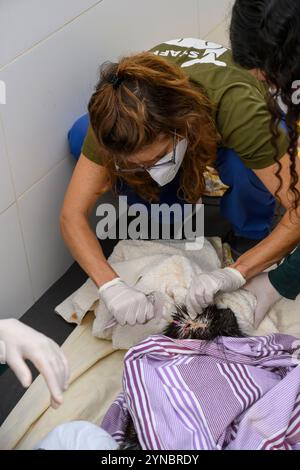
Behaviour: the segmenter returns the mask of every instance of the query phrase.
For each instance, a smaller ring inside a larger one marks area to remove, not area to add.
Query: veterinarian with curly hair
[[[270,304],[281,294],[293,298],[299,293],[300,279],[299,248],[271,275],[260,274],[293,252],[300,240],[300,162],[297,156],[298,122],[300,115],[300,106],[293,103],[293,82],[300,78],[300,3],[293,0],[236,0],[231,25],[231,51],[216,44],[192,38],[171,40],[154,47],[149,51],[122,58],[118,63],[103,66],[98,85],[89,102],[89,116],[76,123],[69,135],[71,146],[80,148],[81,154],[68,189],[61,214],[61,228],[63,236],[73,255],[99,288],[100,296],[120,323],[143,323],[154,316],[156,305],[142,293],[126,285],[107,262],[97,239],[89,225],[88,217],[98,197],[109,189],[115,188],[118,194],[127,195],[129,205],[138,201],[148,207],[154,202],[167,203],[197,203],[205,191],[204,173],[209,165],[215,165],[223,183],[229,187],[221,201],[221,212],[231,223],[237,240],[252,240],[253,247],[242,254],[231,267],[195,278],[185,299],[192,315],[212,302],[217,291],[234,291],[254,278],[271,291]],[[275,229],[271,231],[276,198],[287,211]],[[267,311],[264,296],[259,294],[254,281],[248,287],[258,298],[258,310]],[[289,278],[289,289],[284,285]],[[278,105],[279,94],[282,107]]]

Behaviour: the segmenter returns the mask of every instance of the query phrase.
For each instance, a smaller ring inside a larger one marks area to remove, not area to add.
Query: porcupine
[[[182,305],[176,305],[176,311],[172,316],[172,320],[163,333],[164,335],[174,339],[187,339],[211,341],[219,337],[246,337],[240,329],[235,315],[231,309],[219,309],[214,305],[208,307],[193,320],[189,316],[186,306]],[[120,445],[119,450],[142,450],[137,436],[132,419],[130,417],[126,429],[123,443]]]

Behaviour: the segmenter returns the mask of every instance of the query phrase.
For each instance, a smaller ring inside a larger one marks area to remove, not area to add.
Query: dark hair
[[[230,362],[226,355],[226,350],[223,343],[223,337],[231,337],[242,338],[247,336],[240,330],[235,314],[229,308],[225,309],[218,309],[214,304],[208,307],[195,318],[195,320],[191,320],[186,305],[177,305],[172,316],[172,320],[163,333],[166,336],[174,339],[187,340],[185,339],[201,340],[203,349],[205,355],[205,349],[208,343],[214,340],[224,355],[222,361]],[[123,441],[117,450],[142,450],[136,430],[131,415],[127,422]]]
[[[220,309],[215,305],[208,306],[204,311],[197,315],[195,319],[191,320],[189,313],[185,305],[176,305],[176,310],[172,316],[172,322],[165,328],[164,335],[177,339],[193,339],[211,341],[223,337],[245,337],[239,326],[234,312],[230,308]]]
[[[113,164],[117,158],[129,156],[154,143],[159,135],[172,136],[175,128],[178,134],[188,139],[189,145],[182,165],[183,169],[180,180],[179,197],[194,204],[203,194],[205,187],[204,173],[207,166],[215,160],[217,147],[217,133],[212,115],[212,106],[202,89],[191,82],[181,68],[167,60],[147,51],[137,54],[121,58],[118,63],[104,63],[101,68],[99,81],[89,103],[89,111],[91,124],[102,153],[104,165],[109,172],[111,186],[115,186],[118,175]],[[146,171],[141,174],[122,174],[121,177],[141,196],[151,202],[158,199],[159,188]]]
[[[298,123],[300,116],[300,105],[293,102],[293,82],[300,79],[300,0],[236,0],[233,8],[230,29],[230,36],[232,52],[234,61],[246,69],[258,69],[264,73],[267,82],[275,91],[270,96],[268,104],[272,116],[271,123],[272,141],[275,151],[275,160],[279,166],[276,173],[279,180],[279,186],[276,193],[277,196],[283,184],[280,173],[282,168],[276,143],[279,133],[279,127],[282,115],[278,102],[279,96],[287,108],[286,121],[290,141],[288,151],[290,158],[290,169],[291,179],[290,190],[293,195],[293,208],[296,210],[300,202],[300,194],[297,188],[299,177],[296,168],[298,153],[298,140],[299,132]]]

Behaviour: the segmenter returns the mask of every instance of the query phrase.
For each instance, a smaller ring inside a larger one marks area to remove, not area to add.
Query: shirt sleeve
[[[87,158],[96,163],[100,165],[103,165],[103,160],[100,149],[92,128],[93,127],[89,126],[82,148],[82,152],[86,158]]]
[[[236,84],[225,91],[223,96],[219,103],[219,107],[217,111],[217,126],[222,138],[222,145],[235,150],[246,166],[251,169],[259,169],[266,168],[274,164],[276,152],[271,142],[272,134],[270,129],[271,115],[267,105],[265,97],[260,90],[248,84],[241,83]],[[281,125],[279,128],[279,136],[277,140],[277,146],[279,153],[279,158],[283,157],[287,152],[289,143],[288,134]]]
[[[287,257],[284,261],[278,268],[274,270],[269,272],[269,277],[270,281],[277,291],[284,297],[293,300],[300,294],[300,244],[297,249],[293,253]]]

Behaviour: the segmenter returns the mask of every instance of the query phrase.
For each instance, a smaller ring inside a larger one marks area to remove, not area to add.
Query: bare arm
[[[282,204],[287,210],[281,221],[269,236],[252,249],[241,256],[232,267],[238,269],[244,277],[248,280],[260,273],[280,260],[292,251],[300,243],[300,206],[296,212],[291,213],[292,199],[288,192],[291,180],[290,175],[290,159],[289,155],[285,155],[281,160],[282,167],[281,174],[283,184],[279,194]],[[265,169],[255,170],[256,174],[264,184],[274,196],[279,182],[275,174],[277,168],[277,164]],[[297,163],[297,171],[300,178],[300,159]],[[297,187],[300,192],[300,179]]]
[[[60,216],[60,226],[62,235],[66,244],[70,250],[73,256],[90,278],[95,282],[98,287],[118,276],[116,272],[111,268],[104,255],[98,240],[95,234],[92,230],[89,224],[89,217],[97,199],[109,189],[107,169],[91,161],[82,154],[76,166],[67,190]]]

